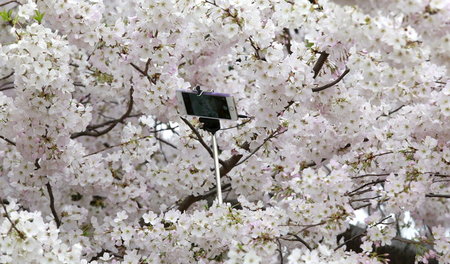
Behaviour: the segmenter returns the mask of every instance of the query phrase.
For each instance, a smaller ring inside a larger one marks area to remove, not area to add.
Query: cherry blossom
[[[449,235],[450,197],[450,44],[450,4],[443,0],[256,0],[154,0],[103,1],[99,0],[19,0],[0,2],[0,263],[351,263],[386,264],[393,256],[377,253],[381,247],[392,249],[399,245],[420,245],[422,250],[415,250],[416,261],[450,263]],[[224,204],[217,202],[210,136],[197,117],[181,116],[176,96],[176,90],[193,89],[198,86],[203,90],[233,94],[241,118],[237,121],[222,121],[217,136]]]

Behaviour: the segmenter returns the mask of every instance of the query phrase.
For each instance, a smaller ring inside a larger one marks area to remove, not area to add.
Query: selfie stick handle
[[[216,138],[215,133],[212,134],[213,152],[215,167],[216,178],[217,186],[217,193],[218,203],[219,205],[223,203],[221,186],[220,171],[218,155],[217,141]]]

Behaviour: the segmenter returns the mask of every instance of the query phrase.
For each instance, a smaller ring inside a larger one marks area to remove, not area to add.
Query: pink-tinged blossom
[[[11,22],[0,22],[0,197],[7,207],[0,206],[0,262],[11,263],[177,263],[279,263],[282,254],[285,263],[378,264],[387,261],[388,256],[374,254],[378,246],[394,247],[394,240],[429,246],[416,256],[416,261],[427,262],[434,258],[443,263],[449,263],[448,233],[449,219],[450,107],[450,44],[450,4],[442,0],[313,1],[223,0],[209,1],[145,0],[20,0],[1,7],[11,11]],[[190,89],[199,85],[203,90],[233,94],[239,114],[249,116],[235,121],[221,121],[222,129],[217,132],[221,176],[225,205],[219,205],[215,198],[216,186],[209,134],[196,117],[181,117],[175,91]],[[335,239],[358,222],[363,231],[361,253],[351,251]],[[45,15],[40,23],[34,18],[37,13]],[[317,61],[327,56],[321,67]]]

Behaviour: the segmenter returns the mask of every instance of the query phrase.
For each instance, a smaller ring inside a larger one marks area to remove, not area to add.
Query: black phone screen
[[[229,108],[227,102],[226,97],[222,96],[204,94],[200,96],[196,94],[192,93],[184,93],[183,91],[182,95],[185,105],[187,114],[190,115],[206,117],[225,119],[231,119]]]

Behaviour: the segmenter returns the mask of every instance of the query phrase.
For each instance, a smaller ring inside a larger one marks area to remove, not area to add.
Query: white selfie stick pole
[[[216,138],[215,133],[212,133],[213,152],[215,167],[216,178],[217,184],[217,193],[218,203],[219,205],[223,203],[221,186],[220,171],[218,155],[218,151]]]

